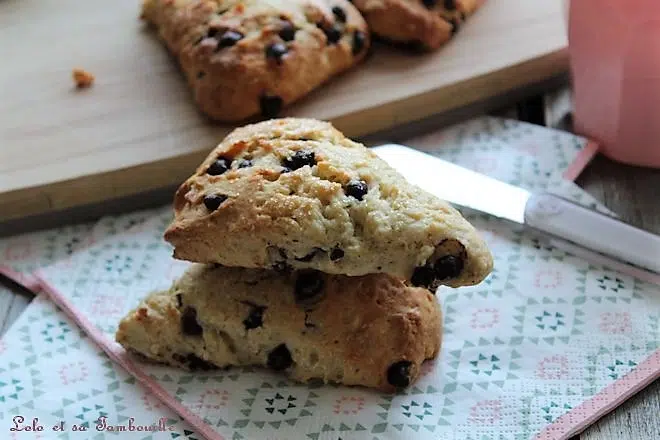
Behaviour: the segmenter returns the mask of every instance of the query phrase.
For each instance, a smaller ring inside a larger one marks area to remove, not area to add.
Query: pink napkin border
[[[109,339],[81,314],[69,300],[51,284],[47,281],[39,269],[34,275],[19,273],[6,266],[0,265],[0,273],[29,289],[35,292],[42,291],[87,333],[92,340],[102,348],[107,355],[132,375],[148,390],[161,400],[168,407],[187,421],[202,435],[208,440],[225,440],[225,438],[214,430],[200,418],[191,412],[168,393],[163,387],[150,377],[131,360],[127,352],[117,343]],[[536,436],[534,440],[564,440],[578,434],[651,383],[660,377],[660,349],[649,356],[627,375],[617,380],[592,397],[563,415],[547,426]],[[562,175],[565,179],[573,181],[578,177],[598,152],[599,148],[597,142],[589,141]],[[660,285],[660,279],[653,281]]]

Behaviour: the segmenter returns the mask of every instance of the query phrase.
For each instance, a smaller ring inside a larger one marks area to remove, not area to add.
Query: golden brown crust
[[[346,0],[254,0],[248,1],[226,0],[145,0],[141,17],[155,26],[166,45],[179,61],[200,109],[213,119],[220,121],[240,121],[260,114],[266,117],[274,117],[280,109],[301,98],[331,78],[358,63],[366,54],[369,44],[367,27],[359,12]],[[273,50],[267,49],[274,44],[280,45]],[[341,10],[333,13],[333,6]]]
[[[393,42],[406,43],[415,43],[419,48],[429,50],[436,49],[451,39],[469,15],[471,15],[484,0],[453,0],[443,1],[401,0],[354,0],[353,2],[363,15],[373,33]]]
[[[270,354],[283,343],[292,361],[282,370],[293,379],[302,382],[317,380],[370,387],[389,392],[416,382],[423,361],[437,356],[441,343],[441,312],[435,297],[425,289],[407,287],[400,281],[386,275],[371,275],[354,278],[311,272],[278,273],[260,270],[197,265],[192,266],[168,291],[153,294],[122,320],[116,338],[126,348],[155,360],[183,367],[207,366],[258,365],[274,367]],[[182,313],[192,317],[201,328],[197,333],[187,335],[182,332]],[[306,284],[300,280],[305,276],[309,277]]]
[[[432,288],[440,284],[455,286],[477,284],[492,271],[492,257],[485,243],[470,224],[453,207],[412,185],[369,149],[346,138],[329,123],[309,119],[287,118],[249,125],[234,131],[210,154],[193,175],[182,184],[175,196],[175,217],[165,234],[165,239],[173,245],[175,258],[204,263],[216,263],[231,267],[314,269],[328,273],[358,276],[373,273],[384,273]],[[284,165],[298,154],[313,154],[313,160],[307,165],[288,171]],[[445,274],[429,269],[448,255],[450,270]],[[350,185],[360,181],[364,183],[365,194],[359,199],[350,190]],[[212,170],[220,157],[229,168],[218,174]],[[207,197],[216,198],[217,205],[207,203]],[[250,165],[242,167],[247,159]]]

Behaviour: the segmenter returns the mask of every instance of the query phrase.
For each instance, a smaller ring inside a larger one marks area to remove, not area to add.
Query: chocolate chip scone
[[[484,0],[354,0],[353,3],[365,17],[371,31],[375,34],[389,41],[407,44],[421,50],[431,50],[436,49],[451,39],[469,15],[471,15]]]
[[[283,107],[301,98],[331,78],[355,65],[365,56],[370,42],[366,24],[358,11],[346,0],[144,0],[142,18],[157,28],[160,36],[170,51],[178,59],[200,109],[213,119],[220,121],[240,121],[260,114],[270,118],[278,114]]]
[[[389,392],[412,384],[418,376],[422,362],[438,355],[441,342],[441,312],[435,297],[425,289],[405,286],[401,281],[384,274],[359,277],[333,276],[314,271],[283,273],[253,269],[215,267],[211,265],[193,264],[181,278],[167,291],[153,293],[121,321],[116,338],[125,348],[154,360],[189,369],[250,365],[264,366],[284,373],[299,382],[319,381],[371,387]]]
[[[357,276],[373,273],[385,273],[410,281],[413,285],[434,288],[441,284],[456,286],[478,284],[492,269],[492,257],[485,243],[470,224],[449,204],[412,185],[368,148],[345,137],[329,123],[310,119],[284,118],[250,125],[234,130],[222,142],[178,189],[174,203],[175,217],[165,233],[165,239],[174,246],[174,258],[204,263],[217,263],[227,266],[272,269],[316,269],[327,273]]]

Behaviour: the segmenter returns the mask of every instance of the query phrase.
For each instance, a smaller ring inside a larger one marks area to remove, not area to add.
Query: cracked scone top
[[[492,271],[492,257],[485,243],[471,224],[447,203],[411,184],[368,148],[347,138],[329,123],[311,119],[283,118],[245,126],[230,133],[176,192],[174,203],[175,217],[165,233],[165,239],[174,246],[174,258],[198,262],[252,268],[281,269],[313,269],[328,273],[356,276],[372,273],[385,273],[409,281],[414,285],[433,288],[440,284],[455,286],[478,284]]]
[[[372,387],[388,392],[409,386],[418,379],[423,361],[436,357],[441,345],[441,311],[436,298],[425,289],[406,286],[401,280],[382,274],[359,277],[333,276],[314,271],[279,273],[269,270],[217,267],[210,265],[193,264],[168,290],[151,294],[123,318],[115,338],[127,349],[157,361],[193,370],[242,365],[260,365],[285,374],[300,382],[320,381]]]
[[[345,0],[144,0],[141,17],[155,27],[164,43],[180,64],[199,108],[212,119],[220,121],[239,121],[255,116],[274,117],[286,106],[301,98],[333,77],[357,64],[366,55],[370,42],[366,23],[354,6]]]

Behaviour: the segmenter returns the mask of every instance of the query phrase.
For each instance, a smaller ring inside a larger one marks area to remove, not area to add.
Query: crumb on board
[[[93,83],[95,78],[94,75],[82,69],[74,68],[72,74],[77,88],[85,88],[90,87]]]

